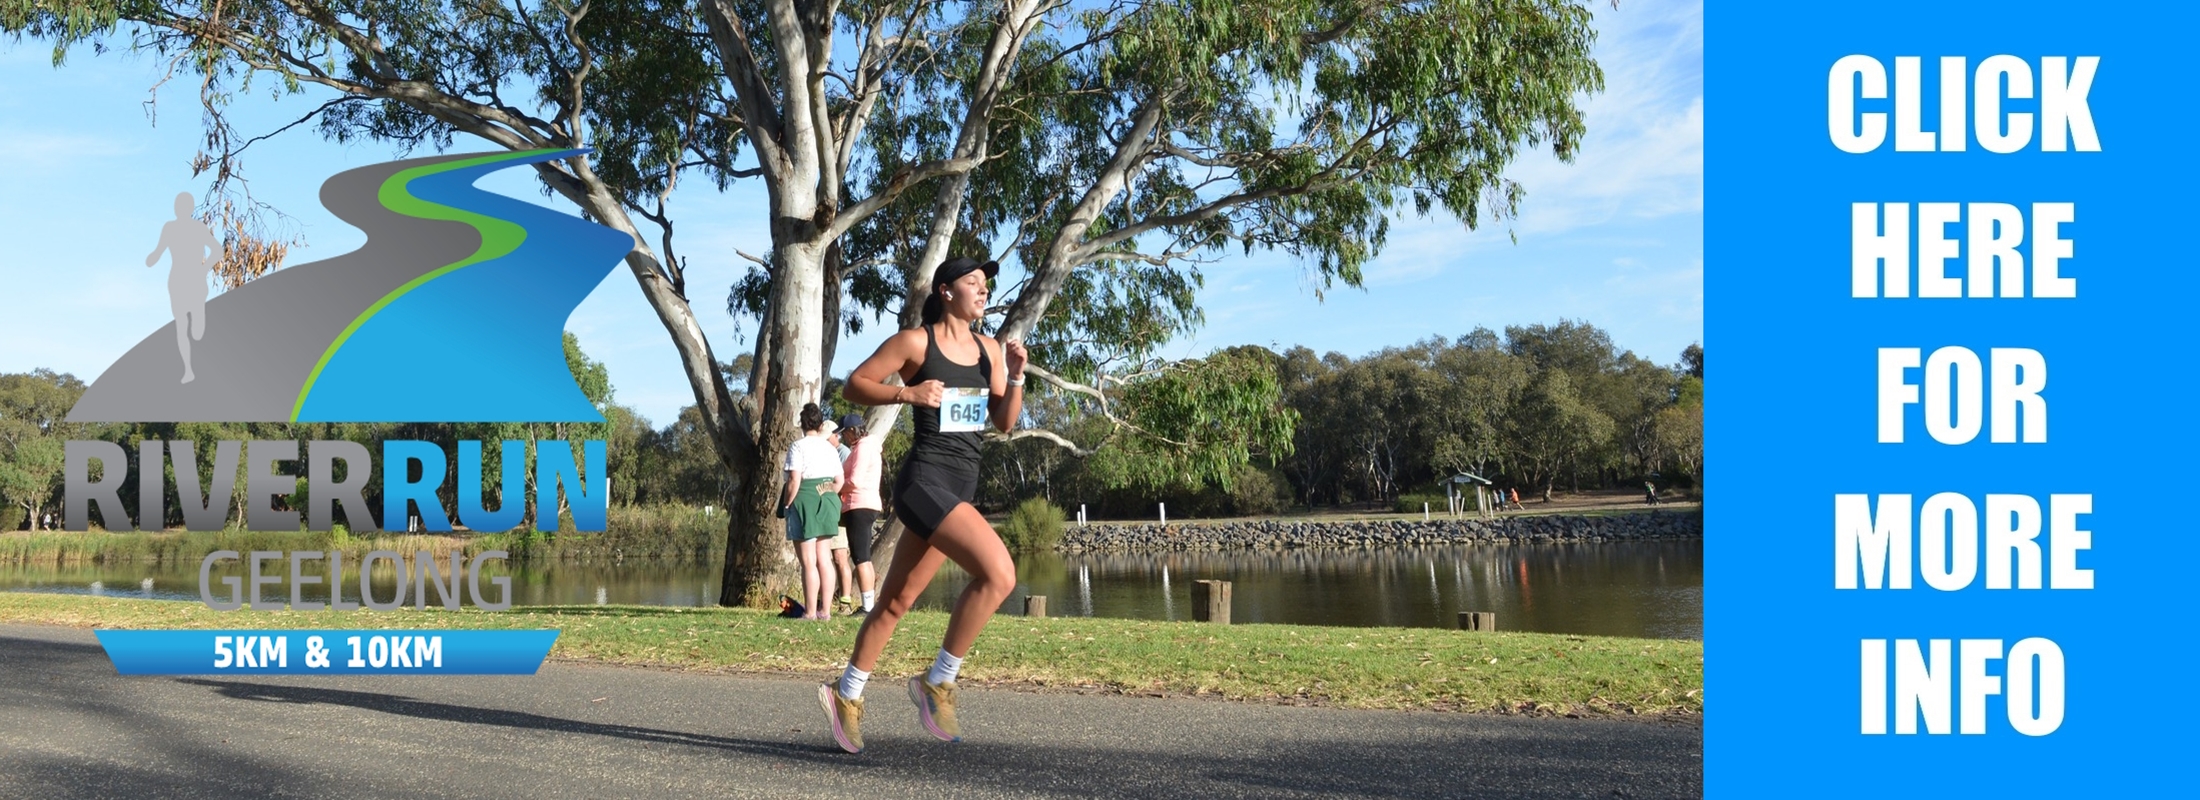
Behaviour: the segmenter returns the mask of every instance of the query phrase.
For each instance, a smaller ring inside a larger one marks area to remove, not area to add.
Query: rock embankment
[[[1271,549],[1310,547],[1357,547],[1373,545],[1444,544],[1483,542],[1589,542],[1699,538],[1702,534],[1702,512],[1692,510],[1681,512],[1649,512],[1595,516],[1528,516],[1479,519],[1332,521],[1260,520],[1192,524],[1104,523],[1066,527],[1057,549],[1069,552],[1104,551]]]

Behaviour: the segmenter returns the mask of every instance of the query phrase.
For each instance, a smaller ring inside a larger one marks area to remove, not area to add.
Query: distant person
[[[855,590],[853,570],[849,552],[850,544],[844,521],[845,515],[843,510],[842,519],[836,519],[835,534],[825,541],[826,552],[830,554],[831,565],[836,573],[839,594],[835,611],[839,606],[856,607],[856,599],[849,594]],[[844,463],[851,449],[843,443],[840,424],[829,419],[824,422],[828,441],[835,447],[838,459]],[[845,479],[840,487],[845,490]]]
[[[909,532],[899,540],[877,604],[858,632],[849,662],[839,680],[821,685],[818,692],[834,741],[848,753],[861,752],[862,693],[889,639],[944,562],[953,561],[970,577],[951,614],[936,660],[926,674],[910,677],[907,688],[923,730],[942,741],[959,741],[955,678],[981,631],[1016,586],[1015,563],[999,535],[972,504],[979,480],[981,432],[988,427],[1006,433],[1020,417],[1027,351],[1020,340],[999,342],[972,329],[987,313],[991,279],[998,274],[999,264],[961,257],[939,266],[922,310],[922,328],[895,333],[852,373],[842,394],[860,405],[910,404],[915,435],[893,489],[895,512]],[[885,383],[898,375],[902,386]]]
[[[823,431],[824,414],[817,404],[809,403],[800,411],[799,420],[804,435],[791,446],[785,461],[787,489],[781,505],[781,513],[789,520],[788,539],[795,542],[803,580],[805,619],[829,620],[833,575],[825,560],[824,542],[833,535],[839,516],[839,493],[840,471],[836,453]]]
[[[1646,504],[1655,505],[1660,503],[1656,487],[1653,481],[1645,481],[1646,497]]]
[[[840,421],[840,435],[843,446],[848,450],[843,460],[842,525],[846,533],[849,558],[853,561],[862,612],[869,613],[874,607],[876,578],[872,554],[873,534],[881,511],[880,484],[884,436],[869,436],[862,415],[850,413]]]
[[[203,338],[205,327],[205,306],[208,294],[207,277],[212,268],[226,258],[226,254],[213,232],[193,215],[195,204],[191,193],[182,192],[174,200],[175,219],[164,224],[156,248],[146,259],[146,267],[154,266],[164,251],[170,253],[171,271],[168,281],[178,349],[185,368],[180,383],[189,384],[194,380],[190,342]]]
[[[1515,510],[1525,510],[1522,504],[1516,487],[1509,489],[1510,497],[1510,502]]]

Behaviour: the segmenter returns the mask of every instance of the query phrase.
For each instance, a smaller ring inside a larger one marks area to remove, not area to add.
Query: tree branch
[[[1095,450],[1081,447],[1061,435],[1043,429],[1027,428],[1004,434],[988,429],[983,437],[988,441],[1005,443],[1028,438],[1041,439],[1055,444],[1080,458],[1088,457],[1094,454]]]

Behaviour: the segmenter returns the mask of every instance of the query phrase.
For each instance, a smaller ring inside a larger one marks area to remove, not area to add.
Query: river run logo
[[[71,422],[602,422],[602,415],[575,384],[563,355],[564,321],[633,246],[628,233],[474,187],[474,182],[493,171],[573,156],[581,150],[537,150],[490,154],[459,154],[389,162],[341,172],[322,184],[321,201],[330,212],[367,233],[367,244],[350,253],[281,270],[208,300],[204,292],[205,267],[221,257],[212,235],[183,208],[164,228],[148,267],[166,250],[172,260],[170,289],[175,321],[148,335],[99,376],[68,414]]]

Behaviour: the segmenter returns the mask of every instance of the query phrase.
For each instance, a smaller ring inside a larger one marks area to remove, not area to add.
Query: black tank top
[[[926,324],[927,347],[924,361],[910,382],[913,386],[929,380],[940,380],[947,390],[938,409],[912,405],[915,434],[908,461],[953,469],[959,472],[974,473],[979,466],[980,432],[989,413],[991,366],[988,352],[980,342],[979,362],[975,365],[958,364],[949,360],[939,348],[932,327]],[[978,391],[958,393],[957,389]]]

